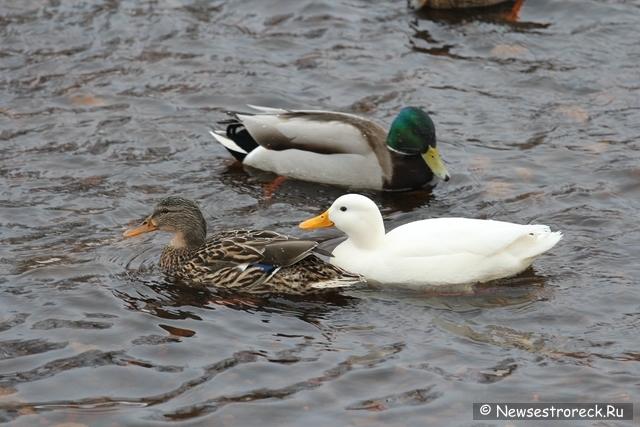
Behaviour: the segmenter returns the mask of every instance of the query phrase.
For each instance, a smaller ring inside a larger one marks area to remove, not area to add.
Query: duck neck
[[[180,231],[174,232],[174,238],[164,247],[160,260],[160,266],[167,269],[174,270],[178,269],[194,255],[206,242],[206,226],[190,228],[185,231]]]
[[[383,245],[385,236],[385,230],[382,218],[378,213],[377,217],[369,218],[365,220],[361,220],[359,224],[351,230],[348,236],[354,245],[360,249],[365,250],[373,250],[378,248]]]
[[[194,250],[186,247],[177,247],[171,244],[167,244],[163,250],[161,255],[159,264],[161,268],[167,269],[172,271],[179,270],[184,264],[187,261],[193,256]]]
[[[189,229],[183,232],[179,231],[175,232],[173,238],[168,245],[178,248],[186,248],[191,250],[196,249],[203,245],[206,239],[206,228],[203,229],[200,228],[196,229]]]

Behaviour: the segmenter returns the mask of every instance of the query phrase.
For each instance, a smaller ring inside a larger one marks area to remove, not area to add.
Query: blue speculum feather
[[[262,264],[258,263],[250,266],[251,267],[259,268],[265,272],[269,272],[273,271],[276,267],[277,266]]]

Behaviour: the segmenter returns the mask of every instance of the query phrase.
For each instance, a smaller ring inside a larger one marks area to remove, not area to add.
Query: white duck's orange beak
[[[131,237],[139,235],[145,233],[158,230],[158,228],[152,221],[150,215],[141,225],[135,228],[130,229],[126,230],[123,234],[124,237]]]
[[[327,211],[322,214],[314,218],[305,221],[299,224],[299,227],[306,230],[313,229],[328,227],[334,226],[334,224],[329,218],[329,211]]]

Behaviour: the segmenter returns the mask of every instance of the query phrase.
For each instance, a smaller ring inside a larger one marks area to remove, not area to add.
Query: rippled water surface
[[[281,425],[286,426],[421,426],[552,425],[532,422],[472,421],[472,402],[634,402],[640,419],[640,283],[639,244],[640,232],[640,5],[634,0],[526,0],[518,17],[509,16],[513,2],[482,10],[411,12],[401,0],[282,1],[166,0],[146,1],[6,0],[0,8],[0,421],[15,426]],[[565,233],[564,239],[520,276],[476,287],[473,294],[443,295],[360,288],[330,299],[233,299],[188,288],[165,279],[156,262],[169,235],[158,233],[124,241],[122,231],[141,220],[164,195],[179,193],[200,202],[211,231],[234,227],[262,228],[329,241],[341,235],[335,228],[308,233],[296,227],[299,222],[323,211],[345,189],[286,180],[270,199],[264,191],[274,175],[242,169],[207,133],[228,109],[243,110],[247,104],[354,112],[387,126],[403,106],[424,107],[436,122],[440,151],[453,179],[424,190],[395,194],[368,193],[381,207],[388,228],[427,217],[460,216],[546,224]],[[562,425],[633,425],[628,422],[566,421]]]

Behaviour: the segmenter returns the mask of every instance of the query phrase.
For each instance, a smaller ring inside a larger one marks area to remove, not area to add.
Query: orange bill
[[[159,228],[155,226],[151,220],[151,217],[148,217],[141,225],[135,228],[129,229],[124,232],[123,237],[131,237],[139,235],[145,233],[157,230]]]
[[[334,224],[329,218],[329,212],[327,211],[322,214],[314,218],[305,221],[300,223],[299,227],[306,230],[310,229],[314,229],[334,226]]]

